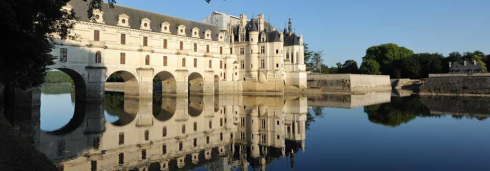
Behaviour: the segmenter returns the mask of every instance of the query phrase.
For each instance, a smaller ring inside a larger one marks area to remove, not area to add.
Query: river
[[[106,92],[104,102],[75,102],[72,87],[52,86],[43,86],[42,91],[39,124],[33,124],[33,145],[50,159],[58,168],[66,170],[248,170],[428,170],[490,170],[490,118],[489,99],[481,98],[446,97],[419,97],[412,95],[401,97],[396,93],[388,92],[375,92],[364,95],[327,95],[315,97],[289,96],[241,96],[233,95],[176,97],[156,95],[151,99],[125,98],[123,93]]]

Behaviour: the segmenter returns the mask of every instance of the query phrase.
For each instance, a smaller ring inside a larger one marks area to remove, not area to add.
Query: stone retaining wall
[[[426,82],[421,86],[420,91],[421,94],[431,94],[435,95],[439,94],[452,95],[490,95],[490,73],[478,73],[469,75],[467,74],[430,74]]]
[[[351,92],[360,91],[383,90],[391,90],[391,84],[389,76],[385,75],[371,75],[349,74],[324,74],[320,75],[308,75],[308,89],[321,89],[322,91],[333,92]]]

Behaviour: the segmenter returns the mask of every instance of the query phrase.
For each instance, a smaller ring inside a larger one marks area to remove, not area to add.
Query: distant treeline
[[[414,79],[427,78],[430,73],[449,73],[449,62],[458,62],[467,61],[471,62],[475,61],[480,64],[484,70],[487,70],[486,66],[490,64],[490,54],[485,54],[481,51],[467,52],[462,53],[458,52],[453,52],[445,56],[439,53],[415,53],[411,50],[405,47],[390,43],[369,47],[366,51],[366,53],[360,66],[353,60],[348,60],[343,63],[337,63],[336,66],[329,67],[323,64],[321,64],[322,60],[315,60],[317,54],[320,59],[322,56],[321,52],[319,53],[315,53],[308,50],[307,46],[305,46],[305,60],[308,70],[318,73],[330,74],[339,73],[365,74],[380,75],[389,75],[393,78],[410,78]]]
[[[70,76],[65,73],[61,71],[51,71],[47,73],[45,77],[45,83],[73,83],[72,78],[71,80]]]

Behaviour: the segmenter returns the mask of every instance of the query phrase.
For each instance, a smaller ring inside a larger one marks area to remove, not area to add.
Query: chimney
[[[464,61],[464,66],[467,66],[467,61]]]
[[[244,26],[247,24],[247,15],[243,14],[241,14],[240,16],[240,20],[243,27]]]
[[[257,17],[259,22],[259,31],[263,31],[265,27],[265,16],[263,14],[259,14]]]
[[[453,67],[452,66],[452,62],[449,62],[449,68]]]
[[[477,63],[476,60],[473,60],[473,65],[475,65],[476,67]]]

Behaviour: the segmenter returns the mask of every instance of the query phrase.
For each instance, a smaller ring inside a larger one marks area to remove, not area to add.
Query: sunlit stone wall
[[[382,90],[391,90],[391,84],[389,76],[385,75],[370,75],[348,74],[325,74],[321,75],[308,75],[308,88],[315,89],[320,89],[324,91],[333,91],[350,92],[359,91]]]

